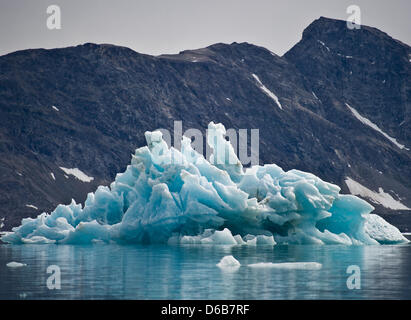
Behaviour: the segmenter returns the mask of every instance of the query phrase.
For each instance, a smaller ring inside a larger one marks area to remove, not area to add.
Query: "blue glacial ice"
[[[374,208],[365,201],[355,196],[339,194],[340,187],[323,181],[312,174],[296,170],[284,171],[275,164],[251,167],[244,170],[231,145],[225,138],[225,129],[223,125],[210,122],[208,129],[207,141],[213,152],[209,161],[192,148],[190,139],[183,137],[180,150],[167,146],[160,131],[145,132],[147,146],[137,149],[125,172],[117,174],[114,182],[109,186],[101,186],[93,193],[89,193],[83,206],[73,201],[68,205],[59,205],[51,214],[43,213],[36,218],[23,219],[21,225],[1,237],[2,241],[10,243],[43,243],[84,244],[96,242],[141,243],[162,243],[248,245],[301,244],[367,244],[402,243],[407,241],[396,228],[380,217],[370,213]]]

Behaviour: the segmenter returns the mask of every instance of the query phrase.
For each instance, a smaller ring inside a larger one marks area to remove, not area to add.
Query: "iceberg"
[[[232,255],[228,255],[230,256],[224,256],[217,265],[218,267],[222,269],[237,270],[241,265],[239,261],[235,259]]]
[[[23,267],[28,265],[23,263],[13,261],[6,264],[6,266],[10,268],[18,268]]]
[[[399,234],[398,229],[390,224],[381,217],[375,214],[370,214],[366,216],[365,229],[367,233],[374,239],[378,241],[379,243],[384,244],[395,244],[403,242],[403,238],[404,238],[403,234]],[[407,242],[409,241],[404,241]]]
[[[35,218],[25,218],[20,225],[1,237],[2,242],[27,244],[32,243],[83,244],[98,242],[137,243],[176,243],[240,245],[310,244],[340,244],[351,245],[408,242],[395,227],[390,225],[383,219],[370,214],[374,208],[365,201],[355,196],[340,194],[339,186],[323,181],[315,175],[297,170],[286,171],[274,164],[258,165],[244,169],[229,141],[225,139],[226,132],[223,125],[211,122],[208,127],[207,142],[211,146],[212,154],[209,160],[192,148],[190,139],[183,136],[180,150],[167,146],[160,131],[144,133],[148,145],[137,149],[125,171],[118,174],[110,186],[99,186],[94,193],[89,193],[83,206],[73,201],[67,205],[58,205],[53,212],[40,214]]]

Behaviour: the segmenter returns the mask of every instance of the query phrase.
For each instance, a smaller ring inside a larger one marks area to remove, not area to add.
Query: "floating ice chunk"
[[[213,243],[217,244],[228,245],[236,245],[237,243],[230,230],[226,228],[224,230],[220,231],[215,231],[210,237]]]
[[[220,231],[216,231],[209,229],[205,230],[204,233],[198,236],[183,236],[180,241],[181,244],[202,244],[225,245],[237,245],[238,243],[235,237],[234,237],[229,229],[225,228],[224,230]]]
[[[17,268],[26,266],[28,265],[23,263],[17,262],[13,262],[15,261],[11,262],[10,262],[6,264],[7,267],[12,268]]]
[[[235,235],[234,238],[236,241],[238,245],[243,245],[247,243],[244,241],[240,235]]]
[[[245,238],[245,244],[248,246],[256,246],[257,244],[257,238],[253,236],[249,235],[247,235],[251,237]]]
[[[277,96],[271,91],[261,82],[259,78],[256,74],[251,74],[258,83],[261,90],[268,96],[272,99],[274,100],[274,101],[281,110],[282,108],[282,106]]]
[[[72,175],[79,180],[83,182],[90,182],[95,179],[93,178],[95,177],[88,176],[78,168],[70,168],[60,167],[60,169],[64,171],[67,175]]]
[[[26,204],[25,206],[30,208],[34,208],[32,209],[38,210],[38,207],[35,206],[31,204]]]
[[[24,292],[20,293],[19,294],[19,298],[23,299],[27,298],[28,294]]]
[[[276,263],[266,262],[263,262],[259,263],[249,264],[248,267],[255,268],[268,268],[279,269],[298,270],[319,270],[323,267],[321,263],[313,262],[296,262]]]
[[[219,268],[224,269],[238,269],[241,265],[239,261],[235,259],[232,255],[227,256],[223,257],[217,265]]]
[[[194,236],[183,236],[180,240],[180,244],[201,244],[224,245],[247,245],[251,246],[256,245],[269,245],[274,246],[276,243],[273,236],[258,235],[256,236],[248,234],[243,238],[239,235],[233,236],[231,232],[227,227],[221,231],[217,231],[210,229],[205,230],[202,235]],[[177,241],[173,238],[167,242],[170,243],[174,243]]]
[[[394,226],[387,223],[384,219],[379,216],[375,214],[369,214],[366,218],[365,227],[365,231],[368,235],[382,244],[387,244],[406,243],[410,241]]]
[[[23,238],[20,240],[24,243],[29,244],[47,244],[54,243],[57,241],[49,239],[43,236],[32,236],[29,238]]]
[[[272,246],[276,244],[275,240],[274,240],[273,236],[257,235],[256,237],[257,245],[270,245]]]

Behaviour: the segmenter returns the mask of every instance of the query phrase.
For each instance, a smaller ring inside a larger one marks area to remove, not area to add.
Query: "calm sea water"
[[[267,247],[178,246],[129,246],[96,244],[87,246],[53,245],[0,245],[0,299],[411,299],[411,245],[391,246],[322,246],[296,245]],[[323,264],[322,270],[299,270],[255,269],[246,265],[259,262],[318,262]],[[48,290],[46,283],[50,275],[46,271],[49,265],[59,265],[61,272],[61,290]],[[346,272],[349,265],[359,265],[361,272],[361,289],[348,290],[346,282],[349,276]],[[216,265],[224,255],[233,255],[243,265],[236,271],[228,272],[220,269]],[[12,261],[24,263],[28,265],[20,268],[10,268],[5,265]]]

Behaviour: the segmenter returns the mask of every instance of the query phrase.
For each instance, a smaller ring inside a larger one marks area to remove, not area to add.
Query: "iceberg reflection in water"
[[[386,246],[300,245],[248,246],[147,245],[136,245],[130,246],[97,244],[84,246],[76,245],[58,245],[49,244],[45,245],[0,245],[0,299],[194,299],[411,299],[411,280],[409,266],[411,262],[411,245]],[[320,270],[302,270],[267,268],[252,268],[247,265],[263,262],[281,263],[288,262],[315,262],[323,264]],[[58,265],[61,270],[61,290],[49,290],[46,285],[47,277],[51,276],[46,272],[48,265]],[[346,282],[349,275],[345,272],[350,265],[358,265],[361,271],[361,290],[348,290]],[[226,255],[233,255],[242,265],[235,270],[227,272],[216,265]],[[6,264],[11,261],[18,261],[28,265],[23,268],[7,268]]]

